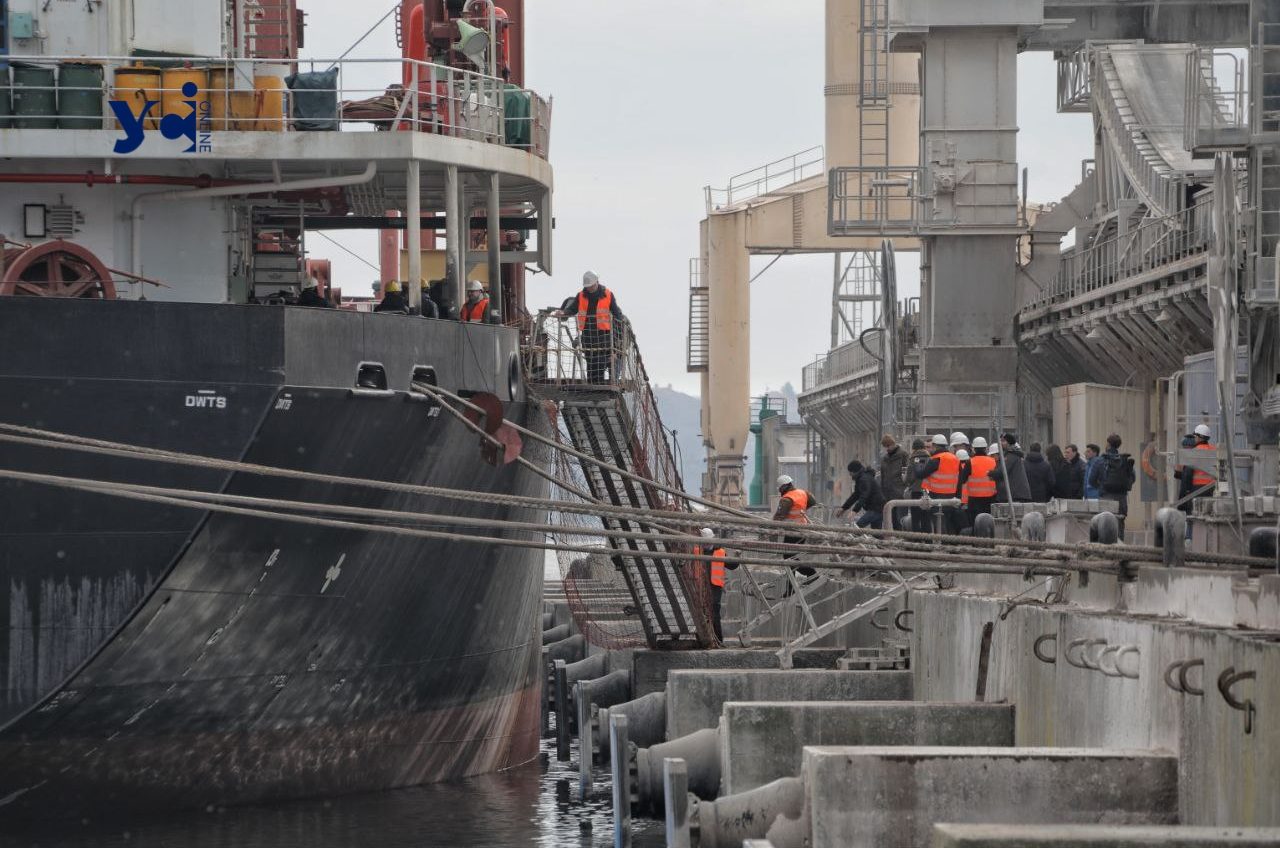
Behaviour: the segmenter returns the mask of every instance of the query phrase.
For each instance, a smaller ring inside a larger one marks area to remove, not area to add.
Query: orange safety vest
[[[483,297],[474,303],[464,303],[461,313],[461,320],[464,322],[483,322],[487,314],[490,302],[488,297]]]
[[[712,559],[710,565],[710,583],[713,586],[724,588],[726,580],[726,572],[724,558],[726,554],[724,548],[717,548],[711,552]]]
[[[934,454],[931,459],[939,459],[939,469],[922,481],[922,489],[932,495],[952,497],[956,494],[958,485],[960,461],[955,455],[948,450]]]
[[[606,332],[612,329],[611,320],[612,316],[611,309],[613,300],[612,293],[605,287],[596,304],[595,317],[596,321],[595,329]],[[577,310],[578,329],[581,331],[586,329],[589,305],[585,291],[579,294]]]
[[[782,499],[791,501],[792,506],[784,520],[800,523],[809,523],[806,512],[808,505],[809,496],[805,491],[795,488],[783,495]]]
[[[1199,468],[1195,468],[1192,480],[1192,484],[1194,488],[1200,488],[1216,482],[1218,478]],[[1210,443],[1196,444],[1195,450],[1199,450],[1216,451],[1216,447]]]
[[[997,460],[990,456],[978,455],[971,458],[970,462],[971,472],[963,488],[963,501],[968,504],[969,498],[981,499],[992,498],[996,497],[996,483],[988,476],[997,466]]]

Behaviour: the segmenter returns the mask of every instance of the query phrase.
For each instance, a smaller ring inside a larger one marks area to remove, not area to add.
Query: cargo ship
[[[475,432],[413,384],[495,399],[506,421],[541,426],[523,381],[520,354],[532,324],[523,304],[526,264],[550,271],[552,170],[547,158],[550,103],[523,87],[522,0],[406,0],[396,13],[397,44],[386,59],[300,57],[306,18],[293,0],[147,0],[83,4],[0,1],[0,225],[0,423],[219,459],[199,467],[13,439],[16,430],[0,429],[0,469],[177,489],[504,520],[536,517],[503,496],[544,494],[546,482],[527,466],[482,455]],[[498,770],[530,760],[538,750],[542,552],[220,512],[7,479],[0,492],[0,824],[32,818],[225,805],[400,787]],[[380,231],[380,284],[403,283],[403,310],[373,313],[369,297],[345,299],[311,235],[339,229]],[[486,494],[470,501],[245,473],[239,463]],[[492,309],[483,322],[456,321],[467,280],[486,284]],[[427,297],[442,317],[422,317]]]

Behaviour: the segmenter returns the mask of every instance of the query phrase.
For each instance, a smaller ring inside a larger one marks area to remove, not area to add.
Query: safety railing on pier
[[[534,92],[473,71],[403,58],[308,59],[294,64],[295,72],[277,59],[211,59],[207,57],[169,57],[140,60],[131,56],[11,56],[10,86],[0,85],[0,96],[13,114],[0,117],[0,128],[88,130],[121,129],[120,117],[139,122],[143,131],[159,131],[176,140],[186,133],[199,152],[213,152],[213,134],[224,132],[352,131],[425,132],[524,149],[545,158],[549,151],[551,103]]]
[[[1039,298],[1029,303],[1024,309],[1034,309],[1055,303],[1067,301],[1184,259],[1205,254],[1212,244],[1211,197],[1172,215],[1150,220],[1127,233],[1108,236],[1081,248],[1072,248],[1063,254],[1058,272]]]
[[[832,169],[829,174],[829,211],[828,231],[832,236],[881,234],[886,235],[914,235],[923,222],[924,209],[923,178],[925,169],[917,167],[875,166],[871,167],[842,167]]]
[[[726,188],[703,187],[707,214],[723,209],[731,208],[738,204],[822,174],[825,170],[825,154],[823,146],[816,146],[733,176]]]

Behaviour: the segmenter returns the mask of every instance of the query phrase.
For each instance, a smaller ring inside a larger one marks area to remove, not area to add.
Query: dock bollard
[[[613,805],[614,817],[614,848],[631,848],[631,807],[629,743],[627,729],[628,718],[625,714],[610,715],[610,737]]]
[[[556,720],[556,737],[557,761],[568,761],[570,757],[570,739],[568,702],[565,661],[557,659],[554,663],[554,685]]]
[[[663,763],[666,848],[690,848],[690,835],[688,817],[689,804],[687,767],[685,761],[679,758],[665,758]]]
[[[593,735],[590,731],[592,703],[585,693],[584,683],[580,680],[575,686],[574,702],[577,708],[579,735],[579,797],[582,802],[589,800],[592,790]]]
[[[1157,511],[1155,541],[1157,546],[1162,548],[1164,566],[1171,568],[1185,566],[1186,529],[1186,514],[1179,510],[1167,506]]]

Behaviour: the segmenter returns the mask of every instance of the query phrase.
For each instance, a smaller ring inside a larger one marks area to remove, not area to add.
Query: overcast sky
[[[730,176],[823,142],[823,1],[815,0],[527,0],[526,84],[554,100],[550,156],[556,172],[555,277],[532,276],[528,296],[531,308],[555,304],[579,287],[583,269],[595,269],[635,324],[650,376],[696,395],[699,376],[685,373],[688,261],[698,251],[698,222],[704,216],[703,185],[725,186]],[[831,260],[828,256],[784,257],[752,286],[752,389],[755,394],[790,381],[799,386],[802,367],[824,352],[829,341]],[[1020,164],[1030,169],[1030,199],[1053,202],[1070,191],[1080,177],[1080,161],[1092,155],[1090,116],[1056,114],[1054,64],[1046,53],[1021,57],[1019,86]],[[332,57],[342,53],[391,5],[369,4],[362,9],[334,0],[300,0],[308,14],[307,55]],[[374,274],[366,264],[317,238],[309,250],[333,260],[335,281],[349,292],[361,292]],[[360,57],[398,56],[390,20],[351,54]],[[344,232],[332,235],[376,267],[376,236]],[[899,254],[903,297],[918,283],[914,254]],[[769,260],[753,258],[753,274]]]

